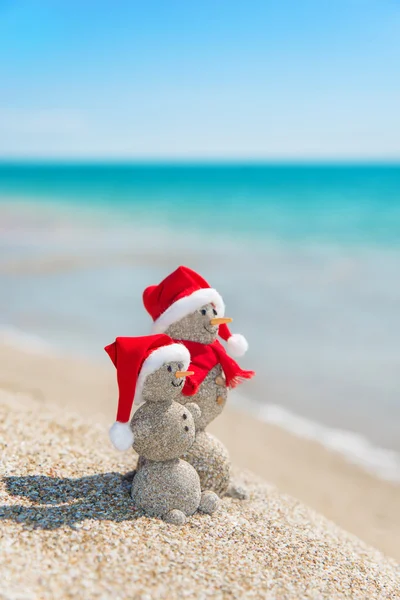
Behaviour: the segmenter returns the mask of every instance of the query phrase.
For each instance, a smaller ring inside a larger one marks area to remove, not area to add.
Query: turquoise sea
[[[400,479],[400,166],[392,165],[88,164],[4,164],[0,165],[0,339],[37,350],[90,356],[109,367],[102,347],[118,335],[146,334],[151,326],[140,299],[144,286],[157,282],[181,263],[199,270],[224,297],[228,315],[234,318],[232,330],[246,334],[251,347],[242,364],[257,370],[257,379],[241,387],[232,402],[300,435],[312,437],[368,469],[392,479]]]

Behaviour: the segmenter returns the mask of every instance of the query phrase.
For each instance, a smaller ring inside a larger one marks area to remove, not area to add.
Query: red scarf
[[[227,388],[234,388],[245,379],[250,379],[255,375],[255,371],[248,371],[242,370],[238,364],[228,355],[225,349],[219,341],[215,341],[210,344],[204,344],[197,342],[182,340],[173,340],[183,344],[189,350],[191,357],[191,361],[189,369],[194,371],[194,375],[187,378],[183,389],[183,393],[186,397],[197,393],[199,387],[209,373],[216,365],[220,364],[225,375]]]

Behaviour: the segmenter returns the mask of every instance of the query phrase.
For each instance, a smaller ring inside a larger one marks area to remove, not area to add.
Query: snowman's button
[[[182,415],[183,419],[187,419],[187,414],[185,413]]]
[[[189,427],[187,426],[186,425],[184,429],[186,430],[184,431],[189,431]]]
[[[216,400],[217,404],[220,405],[224,404],[225,400],[223,396],[218,396]]]
[[[225,379],[220,375],[216,377],[215,382],[217,385],[221,386],[225,386]]]

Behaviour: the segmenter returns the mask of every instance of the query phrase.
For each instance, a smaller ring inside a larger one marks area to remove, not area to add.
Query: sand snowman
[[[184,345],[172,341],[166,334],[133,338],[119,338],[106,349],[117,369],[119,393],[117,420],[110,430],[110,438],[116,448],[123,451],[133,447],[141,458],[141,466],[134,477],[132,487],[132,497],[136,507],[144,511],[146,515],[159,517],[170,523],[183,525],[188,517],[198,510],[211,515],[218,507],[218,496],[212,491],[202,491],[198,474],[193,466],[181,458],[190,448],[195,440],[195,421],[200,418],[201,412],[196,403],[179,403],[186,376],[192,374],[187,371],[191,356]],[[129,422],[133,401],[143,402]]]
[[[244,337],[239,334],[231,334],[227,325],[232,319],[224,317],[225,307],[222,298],[201,276],[187,267],[181,266],[158,285],[146,288],[143,295],[144,305],[154,320],[153,333],[165,332],[175,341],[181,342],[189,350],[191,357],[190,369],[195,373],[184,383],[183,396],[192,396],[201,411],[201,415],[196,421],[196,436],[194,444],[181,456],[194,467],[199,475],[202,489],[213,490],[221,497],[226,494],[242,499],[247,496],[244,489],[233,484],[231,480],[231,464],[227,449],[216,437],[205,431],[206,426],[222,412],[227,400],[228,390],[235,387],[242,381],[253,376],[255,372],[242,370],[217,339],[218,335],[227,342],[228,352],[236,356],[243,355],[249,347]]]

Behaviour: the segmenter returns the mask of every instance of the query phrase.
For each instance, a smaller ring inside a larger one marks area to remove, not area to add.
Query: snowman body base
[[[197,473],[200,480],[201,490],[211,490],[221,497],[225,495],[228,491],[230,480],[231,465],[228,451],[222,443],[214,436],[203,430],[196,433],[195,441],[187,453],[184,454],[182,458],[193,466]]]
[[[201,490],[199,478],[194,468],[184,460],[179,459],[164,461],[154,461],[146,460],[142,463],[133,480],[131,494],[136,507],[149,516],[155,516],[168,519],[168,514],[172,511],[178,511],[187,516],[193,515],[199,508],[201,501]]]

